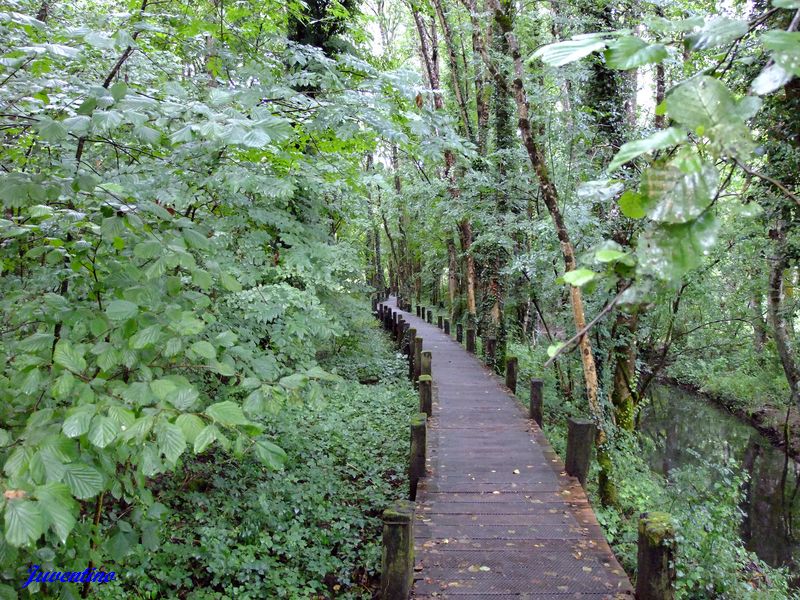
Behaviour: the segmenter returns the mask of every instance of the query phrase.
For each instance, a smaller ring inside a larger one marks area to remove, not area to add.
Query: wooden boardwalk
[[[563,465],[534,421],[528,419],[520,404],[496,376],[449,335],[409,313],[400,311],[433,355],[434,404],[432,417],[428,422],[427,475],[418,488],[414,529],[416,563],[415,567],[414,598],[464,598],[552,600],[571,598],[632,600],[633,594],[630,582],[610,550],[580,483],[565,474]],[[397,311],[396,298],[390,298],[385,304]]]

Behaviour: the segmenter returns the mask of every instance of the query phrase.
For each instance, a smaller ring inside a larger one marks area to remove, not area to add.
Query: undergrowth
[[[152,552],[142,546],[116,568],[123,575],[121,586],[97,588],[100,597],[183,598],[201,600],[229,598],[370,598],[380,566],[381,512],[389,503],[406,495],[407,438],[408,418],[415,406],[415,396],[405,377],[406,363],[395,352],[368,315],[347,338],[341,339],[322,365],[343,379],[325,385],[320,398],[284,406],[273,415],[268,426],[288,456],[284,470],[271,473],[252,460],[237,460],[223,452],[207,453],[187,462],[179,477],[153,482],[169,533]]]

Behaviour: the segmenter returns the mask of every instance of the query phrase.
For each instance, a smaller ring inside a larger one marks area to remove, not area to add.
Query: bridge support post
[[[475,330],[472,328],[468,328],[466,331],[466,351],[474,354],[476,351],[476,345]]]
[[[419,378],[419,411],[426,414],[428,418],[432,416],[432,376],[423,374]]]
[[[420,305],[417,305],[416,308],[416,316],[419,317],[420,317],[421,311],[420,313],[421,309]]]
[[[433,310],[430,308],[428,308],[427,311],[426,319],[427,323],[432,324]]]
[[[515,357],[507,357],[505,368],[505,383],[512,393],[516,394],[518,370],[518,359]]]
[[[410,429],[411,433],[411,443],[409,469],[409,499],[413,501],[416,497],[419,479],[425,476],[426,444],[426,426],[427,414],[419,412],[412,417]]]
[[[456,326],[456,339],[458,343],[463,343],[463,327],[462,323],[457,323]]]
[[[675,545],[674,531],[670,515],[662,512],[648,512],[641,515],[638,527],[638,562],[636,596],[639,600],[673,600],[675,596],[675,582],[676,574],[674,565]]]
[[[540,428],[542,428],[543,418],[543,381],[540,379],[530,379],[530,395],[529,418],[534,420]]]
[[[444,333],[448,335],[450,335],[450,323],[449,319],[444,319]]]
[[[411,592],[413,581],[414,551],[413,546],[413,530],[414,510],[413,503],[406,501],[398,501],[384,511],[382,516],[383,522],[382,547],[381,598],[388,600],[407,600]]]
[[[565,465],[567,474],[576,477],[584,488],[585,487],[590,461],[592,447],[595,436],[595,426],[592,420],[585,419],[568,418],[568,433]]]
[[[437,318],[437,326],[439,329],[443,329],[443,316],[439,315]]]

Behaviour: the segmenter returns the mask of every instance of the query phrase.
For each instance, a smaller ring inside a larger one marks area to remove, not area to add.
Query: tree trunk
[[[771,269],[769,277],[768,312],[777,349],[791,393],[792,402],[800,409],[800,369],[797,364],[794,351],[787,328],[787,317],[784,305],[783,273],[787,266],[788,260],[782,242],[777,247],[776,256]]]

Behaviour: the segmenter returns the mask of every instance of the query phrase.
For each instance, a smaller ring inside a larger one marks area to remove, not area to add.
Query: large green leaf
[[[575,287],[580,287],[588,283],[597,277],[597,273],[585,268],[581,268],[566,272],[563,276],[564,281]]]
[[[708,253],[715,243],[719,225],[711,211],[707,211],[699,219],[684,224],[655,226],[640,236],[637,251],[639,273],[668,281],[677,281],[691,270],[700,265],[701,261]]]
[[[182,431],[187,442],[193,444],[198,436],[205,426],[205,422],[201,418],[196,415],[190,414],[180,414],[175,421],[175,423]]]
[[[647,201],[649,218],[655,221],[673,224],[685,223],[693,220],[703,213],[713,199],[718,181],[718,174],[714,165],[695,157],[688,157],[681,160],[649,167],[643,174],[639,191]]]
[[[200,431],[195,439],[193,447],[195,453],[201,453],[220,437],[220,433],[216,426],[212,424],[205,427]]]
[[[120,430],[116,422],[107,417],[96,415],[92,420],[88,436],[89,441],[95,446],[99,448],[104,448],[114,441]]]
[[[44,530],[44,522],[39,504],[26,498],[8,499],[5,504],[4,518],[5,528],[4,534],[7,542],[12,546],[18,547],[36,541],[42,534]]]
[[[578,39],[574,38],[570,40],[547,45],[540,48],[534,52],[533,57],[541,59],[545,64],[555,67],[559,67],[581,59],[593,53],[604,49],[607,44],[607,40],[589,36]]]
[[[186,439],[182,429],[177,425],[169,423],[162,423],[157,429],[157,441],[160,452],[166,457],[168,461],[174,465],[186,447]]]
[[[699,31],[686,37],[686,42],[690,49],[695,50],[703,50],[731,44],[731,43],[748,33],[749,26],[746,20],[737,20],[722,16],[718,16],[708,20]]]
[[[62,430],[65,435],[70,438],[78,437],[88,432],[93,417],[97,408],[93,405],[82,405],[68,411],[67,416],[62,424]]]
[[[615,69],[627,70],[636,68],[646,64],[662,62],[667,56],[667,49],[661,44],[649,44],[638,38],[630,36],[623,36],[611,43],[605,53],[606,66]]]
[[[106,313],[111,320],[121,321],[135,317],[138,313],[138,306],[132,302],[124,300],[114,300],[107,305]]]
[[[736,110],[736,104],[729,90],[718,80],[708,76],[699,76],[682,83],[671,91],[666,98],[666,106],[667,112],[672,119],[696,132],[700,133],[731,117],[737,117]]]
[[[103,477],[96,469],[88,465],[79,463],[66,465],[64,481],[69,487],[73,495],[79,499],[88,499],[100,493],[103,489]]]
[[[647,138],[627,143],[622,146],[609,165],[608,170],[609,173],[645,153],[670,147],[684,142],[687,138],[686,133],[678,128],[671,127],[666,129],[658,131]]]
[[[800,76],[800,32],[792,31],[794,32],[771,30],[761,35],[761,40],[765,47],[772,52],[771,56],[775,63],[781,67],[787,72],[795,76]]]
[[[50,483],[46,485],[37,487],[35,492],[44,518],[45,524],[51,526],[58,536],[62,543],[66,543],[67,537],[75,525],[79,507],[77,502],[73,498],[67,485],[59,483]]]
[[[787,71],[777,63],[773,63],[766,66],[751,84],[751,88],[752,92],[758,95],[764,95],[769,94],[781,88],[792,79],[792,74]]]
[[[52,360],[57,364],[76,374],[82,373],[86,369],[87,364],[81,352],[74,348],[68,340],[61,339],[56,345]]]
[[[254,452],[261,462],[270,468],[276,470],[282,468],[287,458],[285,451],[281,448],[268,440],[259,440],[254,445]]]
[[[209,406],[204,412],[216,422],[226,426],[244,425],[250,423],[243,413],[241,406],[230,401],[223,401]]]

